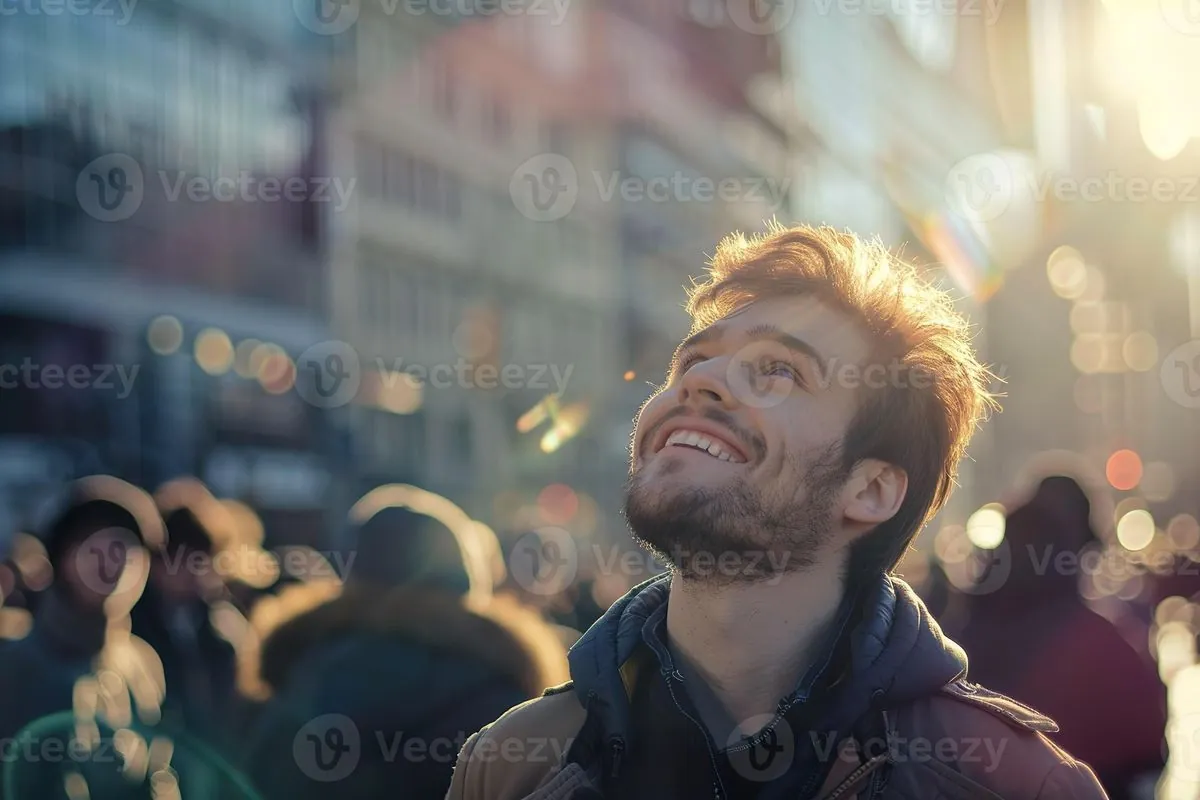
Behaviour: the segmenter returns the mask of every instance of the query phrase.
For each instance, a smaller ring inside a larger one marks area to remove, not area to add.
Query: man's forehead
[[[813,295],[798,295],[752,301],[741,306],[699,333],[704,337],[745,336],[770,326],[785,334],[802,339],[825,356],[858,362],[865,358],[870,351],[868,333],[849,313],[830,304]]]

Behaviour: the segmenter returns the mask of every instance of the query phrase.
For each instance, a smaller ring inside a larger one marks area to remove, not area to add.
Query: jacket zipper
[[[713,800],[721,800],[726,795],[713,752],[713,748],[709,742],[709,734],[702,724],[689,714],[680,703],[674,691],[673,684],[674,679],[682,681],[682,674],[676,670],[667,674],[667,685],[672,698],[680,712],[697,726],[703,735],[713,771],[714,778],[713,783]]]
[[[615,780],[619,777],[622,756],[624,751],[624,740],[619,737],[613,737],[610,741],[610,748],[612,755],[612,764],[610,772],[611,778]]]
[[[857,784],[861,782],[884,765],[889,758],[889,754],[881,754],[864,763],[853,772],[840,784],[819,800],[836,800],[853,789],[857,788]]]

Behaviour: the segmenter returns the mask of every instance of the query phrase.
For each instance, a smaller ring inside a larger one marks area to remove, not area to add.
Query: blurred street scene
[[[724,234],[804,221],[875,235],[955,291],[1004,407],[975,438],[953,499],[921,535],[901,571],[970,659],[971,677],[1057,720],[1057,742],[1093,766],[1112,798],[1200,798],[1200,5],[1176,0],[0,0],[0,745],[0,798],[290,798],[443,797],[462,738],[568,676],[563,653],[624,592],[663,569],[631,543],[620,513],[632,421],[690,327],[682,293]]]

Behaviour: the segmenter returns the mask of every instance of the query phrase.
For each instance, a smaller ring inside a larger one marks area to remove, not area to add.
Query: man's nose
[[[681,402],[702,406],[714,404],[727,408],[734,406],[734,397],[725,378],[725,368],[721,359],[713,359],[693,365],[684,375],[680,383]]]

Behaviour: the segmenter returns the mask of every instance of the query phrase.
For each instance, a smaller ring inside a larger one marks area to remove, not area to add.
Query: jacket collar
[[[886,574],[862,589],[861,602],[844,604],[835,636],[828,650],[831,656],[813,667],[797,686],[796,694],[802,696],[826,674],[840,645],[847,654],[844,673],[840,676],[838,694],[840,707],[830,723],[838,727],[852,724],[873,706],[889,706],[930,694],[966,672],[965,653],[944,634],[915,592],[902,579]],[[669,573],[641,583],[615,603],[580,639],[569,653],[570,672],[580,701],[595,714],[606,739],[627,738],[629,720],[628,669],[623,677],[622,669],[641,645],[648,620],[661,608],[665,609],[670,587]]]

